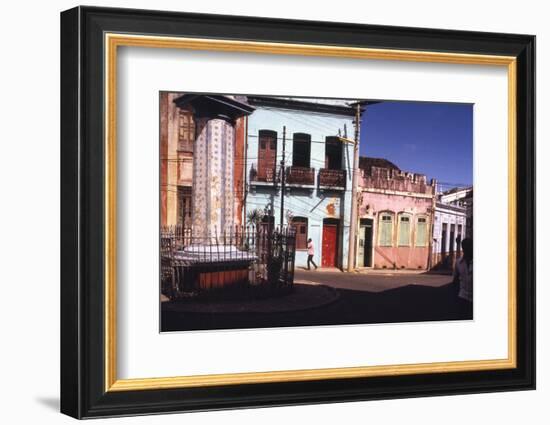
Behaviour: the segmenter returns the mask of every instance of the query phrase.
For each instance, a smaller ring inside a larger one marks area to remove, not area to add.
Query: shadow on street
[[[182,312],[170,307],[171,303],[162,303],[161,321],[162,331],[233,329],[352,324],[390,323],[459,320],[472,320],[472,307],[457,297],[457,289],[451,284],[435,287],[415,284],[403,286],[379,292],[338,288],[339,297],[336,301],[321,307],[294,311],[263,313],[254,312],[224,313]]]

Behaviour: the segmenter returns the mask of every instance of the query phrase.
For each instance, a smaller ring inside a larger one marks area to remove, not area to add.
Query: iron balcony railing
[[[312,168],[295,166],[291,166],[286,168],[286,183],[290,184],[301,185],[314,185],[315,170]]]
[[[255,182],[278,183],[280,180],[280,167],[266,167],[258,168],[257,165],[251,168],[250,173],[250,181]]]
[[[286,169],[285,183],[289,185],[298,185],[313,186],[315,183],[315,168],[296,166],[288,166]],[[319,169],[319,186],[326,188],[346,188],[346,170],[324,169]],[[257,182],[279,184],[281,181],[280,167],[258,169],[254,165],[250,171],[250,180],[253,184]]]
[[[331,169],[323,168],[319,170],[319,186],[327,188],[346,188],[346,170]]]

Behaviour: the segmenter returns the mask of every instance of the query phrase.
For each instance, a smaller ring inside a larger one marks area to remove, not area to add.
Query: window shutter
[[[194,122],[192,117],[191,112],[184,110],[180,109],[178,117],[179,121],[178,150],[189,152],[193,152],[193,146],[195,135],[195,131]]]
[[[406,215],[401,215],[399,218],[399,233],[398,246],[410,246],[410,217]]]
[[[259,130],[258,138],[258,178],[262,181],[273,181],[276,166],[277,144],[277,132],[270,130]]]
[[[293,217],[292,221],[292,225],[295,230],[296,245],[296,249],[307,249],[307,233],[308,225],[307,218],[301,217]]]
[[[427,222],[426,218],[421,217],[417,219],[416,236],[416,246],[420,247],[424,247],[427,246]]]
[[[379,228],[380,233],[379,242],[379,246],[392,246],[392,234],[393,222],[391,214],[384,214],[380,217]]]

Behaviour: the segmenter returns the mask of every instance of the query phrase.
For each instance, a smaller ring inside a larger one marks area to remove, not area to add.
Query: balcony
[[[273,168],[266,168],[258,169],[253,166],[250,171],[250,180],[251,184],[258,185],[277,185],[280,179],[279,174],[279,170],[277,167]]]
[[[307,186],[314,186],[314,178],[315,172],[313,168],[295,166],[291,166],[286,168],[286,183],[290,185]]]
[[[325,189],[344,190],[346,186],[346,170],[332,169],[323,168],[319,170],[319,187]]]

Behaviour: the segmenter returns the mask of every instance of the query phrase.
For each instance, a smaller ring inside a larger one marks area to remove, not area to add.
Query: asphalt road
[[[408,285],[419,285],[431,287],[440,287],[451,282],[452,276],[444,274],[421,273],[415,272],[410,273],[399,271],[386,271],[351,273],[344,273],[338,270],[326,271],[321,269],[308,271],[300,268],[295,270],[295,282],[318,284],[322,284],[336,288],[362,291],[379,292]]]
[[[386,323],[459,320],[472,319],[471,305],[463,302],[457,297],[457,290],[450,283],[451,277],[447,275],[417,274],[398,273],[381,275],[297,270],[295,276],[296,285],[326,285],[337,289],[339,296],[337,300],[327,305],[317,308],[294,311],[262,313],[207,313],[178,311],[172,303],[162,303],[161,321],[162,331],[203,330],[300,326]]]

